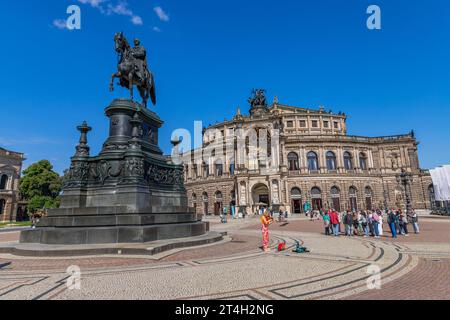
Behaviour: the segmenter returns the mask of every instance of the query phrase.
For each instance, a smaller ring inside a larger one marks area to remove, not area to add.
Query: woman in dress
[[[269,210],[266,209],[261,217],[262,231],[262,245],[263,249],[266,253],[270,251],[269,246],[269,226],[272,222],[273,224],[273,219],[270,214]]]

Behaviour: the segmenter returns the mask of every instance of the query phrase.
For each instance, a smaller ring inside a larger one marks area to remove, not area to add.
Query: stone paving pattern
[[[244,220],[229,220],[229,224],[220,224],[215,219],[211,221],[211,230],[228,232],[226,239],[218,243],[199,247],[175,250],[155,256],[105,256],[62,258],[33,258],[0,254],[0,299],[243,299],[351,299],[450,299],[450,219],[427,217],[421,219],[421,234],[392,239],[386,235],[379,239],[341,236],[337,238],[324,236],[322,222],[296,218],[284,223],[274,223],[271,227],[271,253],[263,253],[260,249],[260,233],[259,220],[251,217]],[[67,277],[66,268],[74,264],[81,268],[81,290],[68,290],[66,284]],[[368,267],[374,264],[381,268],[381,290],[367,290]],[[297,239],[311,250],[311,254],[296,254],[291,250]],[[0,242],[18,241],[18,232],[0,233]],[[286,241],[289,250],[279,253],[274,249],[280,241]]]

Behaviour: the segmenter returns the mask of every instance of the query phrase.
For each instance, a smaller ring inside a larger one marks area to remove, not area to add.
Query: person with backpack
[[[353,222],[353,217],[351,212],[349,211],[348,210],[344,217],[344,221],[343,221],[345,228],[345,234],[348,236],[352,236]]]
[[[330,212],[325,212],[322,217],[324,224],[325,231],[325,235],[327,235],[327,236],[331,234],[330,231],[331,219],[329,213]]]
[[[388,214],[387,221],[391,231],[392,237],[393,238],[397,238],[397,230],[395,220],[396,222],[396,216],[393,210],[390,210]]]

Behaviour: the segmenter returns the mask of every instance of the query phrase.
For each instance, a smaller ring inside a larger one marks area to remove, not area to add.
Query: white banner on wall
[[[432,177],[435,194],[436,201],[446,201],[450,200],[450,164],[445,166],[430,170],[431,177]]]

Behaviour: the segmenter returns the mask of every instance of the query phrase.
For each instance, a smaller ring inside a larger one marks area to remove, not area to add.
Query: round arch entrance
[[[258,206],[263,205],[270,206],[269,189],[266,184],[261,183],[256,185],[255,185],[252,190],[252,195],[253,205]]]

